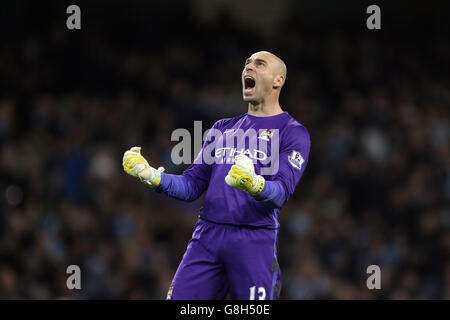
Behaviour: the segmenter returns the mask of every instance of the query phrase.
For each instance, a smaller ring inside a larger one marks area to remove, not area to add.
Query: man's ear
[[[282,75],[277,75],[274,80],[273,83],[273,88],[277,89],[282,87],[284,85],[285,77]]]

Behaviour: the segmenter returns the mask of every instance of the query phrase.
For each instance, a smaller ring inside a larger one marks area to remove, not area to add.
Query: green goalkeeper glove
[[[264,189],[265,180],[262,176],[256,175],[254,167],[252,160],[243,154],[240,154],[235,157],[235,164],[233,165],[225,178],[225,182],[230,186],[235,188],[246,192],[253,196],[258,194]]]
[[[153,188],[157,187],[161,181],[161,172],[165,171],[163,167],[161,167],[157,170],[150,166],[145,158],[140,153],[141,147],[133,147],[125,152],[123,158],[123,163],[122,161],[124,171],[130,175],[137,178],[141,181],[147,184]]]

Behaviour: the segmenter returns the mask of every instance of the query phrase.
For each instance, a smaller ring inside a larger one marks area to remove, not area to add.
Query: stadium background
[[[193,120],[202,120],[204,131],[220,118],[234,116],[247,111],[241,99],[240,73],[245,59],[253,52],[266,49],[282,57],[288,65],[288,79],[281,96],[281,106],[309,129],[312,140],[310,161],[295,194],[280,214],[279,262],[282,269],[282,299],[450,299],[450,181],[449,118],[450,94],[448,1],[415,1],[342,3],[286,0],[267,3],[252,1],[178,1],[148,2],[131,0],[127,1],[26,1],[17,1],[0,4],[0,237],[0,298],[48,299],[63,298],[90,299],[95,298],[164,299],[170,282],[189,240],[202,199],[186,204],[152,192],[121,171],[122,153],[131,146],[139,145],[152,166],[164,166],[169,173],[181,173],[186,166],[174,166],[169,159],[172,146],[169,134],[178,127],[193,131]],[[370,31],[365,27],[366,7],[377,3],[382,9],[382,30]],[[382,269],[382,290],[369,291],[366,287],[366,268],[375,263]],[[66,268],[75,263],[82,269],[82,291],[66,289]],[[66,7],[78,3],[82,14],[81,31],[69,31],[66,27]]]

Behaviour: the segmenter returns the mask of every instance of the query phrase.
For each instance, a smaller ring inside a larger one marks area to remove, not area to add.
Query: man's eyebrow
[[[259,58],[255,58],[256,63],[257,62],[260,62],[267,63],[266,60]],[[245,65],[251,62],[252,60],[253,59],[250,58],[246,59],[245,64]]]

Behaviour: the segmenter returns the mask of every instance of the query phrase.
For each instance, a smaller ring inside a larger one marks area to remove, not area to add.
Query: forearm
[[[279,208],[285,203],[287,199],[287,195],[285,190],[281,182],[277,181],[265,181],[263,190],[259,194],[253,197],[258,201],[262,202],[272,207]]]
[[[161,182],[155,189],[156,192],[167,194],[169,196],[180,200],[187,201],[193,201],[200,197],[202,191],[191,178],[184,175],[175,175],[171,174],[161,173]]]

